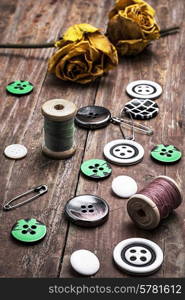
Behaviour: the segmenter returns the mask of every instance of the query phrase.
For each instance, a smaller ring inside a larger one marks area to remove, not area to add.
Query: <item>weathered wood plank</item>
[[[161,226],[151,232],[140,230],[133,225],[126,212],[126,200],[120,200],[111,194],[111,183],[113,178],[118,175],[125,174],[131,176],[137,180],[139,187],[143,187],[153,178],[162,174],[167,174],[178,180],[182,181],[183,175],[183,160],[177,165],[166,168],[151,161],[149,156],[150,150],[155,145],[161,142],[170,143],[171,141],[183,149],[181,142],[183,138],[183,130],[179,128],[178,123],[179,119],[184,121],[180,116],[183,99],[184,90],[182,73],[184,69],[184,43],[183,32],[178,36],[172,36],[157,42],[147,51],[138,57],[130,59],[123,59],[118,68],[109,77],[102,80],[96,98],[96,104],[105,106],[117,115],[128,98],[125,94],[125,88],[128,82],[139,79],[147,79],[159,82],[164,87],[164,92],[160,99],[156,100],[160,106],[160,115],[155,119],[144,123],[154,128],[155,134],[151,137],[136,135],[137,139],[145,148],[145,157],[142,163],[131,167],[121,167],[113,166],[113,176],[100,183],[95,183],[84,178],[80,177],[77,194],[90,193],[98,195],[105,199],[109,203],[111,211],[109,219],[107,223],[100,227],[95,229],[81,229],[71,225],[69,231],[67,243],[61,274],[62,277],[72,277],[76,276],[69,266],[69,258],[71,253],[75,250],[83,248],[91,250],[98,255],[101,263],[101,268],[95,277],[126,277],[123,273],[117,270],[112,261],[112,251],[115,245],[120,241],[129,237],[142,237],[150,239],[158,243],[163,249],[165,253],[165,259],[163,267],[157,274],[154,274],[155,277],[184,277],[184,259],[182,251],[184,244],[183,214],[184,208],[184,203],[178,210],[178,217],[172,216],[161,224]],[[88,137],[84,159],[95,158],[101,158],[103,147],[107,142],[120,137],[119,129],[111,125],[105,129],[90,133]],[[174,5],[174,1],[162,1],[150,1],[156,9],[163,28],[173,24],[180,24],[183,19],[184,9],[182,0]]]
[[[49,186],[49,192],[44,196],[31,204],[21,207],[17,210],[6,213],[1,211],[1,221],[3,233],[1,237],[2,245],[0,252],[0,277],[56,277],[59,271],[61,257],[65,241],[67,226],[62,214],[65,202],[74,195],[78,178],[78,171],[83,154],[86,137],[82,132],[78,131],[76,135],[76,140],[78,147],[76,155],[72,159],[64,161],[55,161],[45,158],[41,153],[43,119],[40,110],[41,104],[50,98],[66,98],[80,106],[94,102],[97,83],[85,87],[78,85],[66,84],[49,76],[45,82],[46,70],[46,60],[53,50],[7,50],[0,65],[5,68],[1,74],[1,87],[3,96],[1,108],[1,114],[3,119],[1,137],[2,149],[8,144],[20,142],[26,145],[29,151],[28,156],[23,160],[14,162],[1,156],[1,181],[2,185],[1,194],[1,204],[9,199],[33,186],[45,183]],[[81,22],[84,9],[87,5],[86,18],[94,23],[96,18],[100,18],[101,10],[96,11],[98,1],[89,3],[82,1],[48,1],[41,1],[32,5],[33,1],[27,1],[26,6],[20,1],[8,27],[6,28],[7,36],[11,36],[11,32],[15,33],[14,38],[11,38],[10,42],[22,41],[39,42],[56,38],[64,27],[68,27],[73,18],[73,23]],[[23,247],[8,238],[11,227],[16,220],[28,216],[36,217],[46,223],[48,230],[48,235],[42,243],[33,247]],[[35,92],[28,96],[19,99],[5,95],[4,88],[7,83],[19,77],[29,79],[35,86]],[[38,26],[32,24],[35,19]]]
[[[29,153],[25,159],[16,162],[6,159],[2,154],[0,158],[1,166],[0,174],[1,182],[1,205],[14,196],[26,190],[31,186],[43,183],[48,184],[49,192],[43,197],[28,205],[7,213],[0,211],[1,232],[0,259],[0,277],[71,277],[76,276],[69,266],[69,257],[74,250],[85,248],[97,253],[101,263],[101,269],[95,277],[126,277],[123,273],[117,270],[112,261],[112,249],[122,239],[134,236],[146,237],[157,242],[165,250],[165,261],[162,269],[154,277],[184,277],[184,258],[183,254],[184,240],[183,220],[184,204],[168,220],[164,221],[158,229],[148,232],[136,229],[128,217],[126,210],[126,201],[120,200],[112,195],[110,186],[113,178],[121,174],[128,174],[136,179],[140,187],[144,186],[154,177],[160,174],[166,174],[178,180],[184,191],[183,175],[184,159],[177,165],[167,168],[153,163],[149,157],[149,151],[156,144],[160,142],[172,142],[183,149],[184,117],[183,95],[184,91],[184,37],[182,32],[177,36],[172,36],[157,42],[147,51],[140,56],[132,59],[123,59],[117,69],[99,82],[84,87],[74,84],[64,83],[51,76],[46,77],[46,59],[54,51],[50,49],[36,50],[0,50],[0,62],[1,70],[0,74],[1,108],[1,146],[2,152],[6,145],[19,142],[24,144],[28,147]],[[155,129],[155,135],[150,138],[146,136],[136,135],[138,142],[144,145],[146,152],[143,162],[135,166],[126,168],[113,166],[113,175],[105,181],[99,183],[95,183],[84,178],[78,177],[81,161],[93,157],[102,157],[102,151],[104,144],[113,139],[121,137],[118,127],[111,125],[104,129],[89,133],[87,141],[87,132],[78,128],[76,132],[77,152],[73,158],[64,162],[47,159],[41,153],[43,119],[40,110],[41,104],[45,101],[52,98],[66,98],[76,103],[79,107],[94,103],[108,107],[116,116],[124,104],[129,99],[125,94],[125,88],[128,82],[137,79],[149,79],[160,82],[164,88],[164,92],[161,98],[157,100],[160,106],[161,113],[157,118],[147,123]],[[80,0],[68,1],[49,0],[36,2],[16,0],[8,2],[4,0],[0,4],[1,27],[1,42],[39,42],[50,41],[60,35],[64,29],[75,23],[88,22],[103,29],[107,13],[114,1],[84,1]],[[67,200],[75,194],[90,193],[99,195],[108,201],[111,210],[108,222],[102,226],[95,229],[86,229],[67,224],[63,214],[63,209]],[[47,236],[42,243],[32,247],[23,247],[9,238],[9,233],[12,225],[17,219],[29,216],[35,217],[46,223],[48,230]],[[181,23],[184,19],[184,9],[183,0],[179,1],[174,5],[173,1],[149,1],[156,8],[161,27],[165,27]],[[36,87],[34,92],[28,96],[19,99],[5,94],[4,89],[7,83],[20,78],[29,79]]]

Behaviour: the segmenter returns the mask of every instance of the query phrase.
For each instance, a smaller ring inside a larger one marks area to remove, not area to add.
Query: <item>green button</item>
[[[112,170],[110,166],[106,161],[98,159],[93,159],[83,162],[83,164],[81,165],[81,169],[82,173],[88,177],[96,179],[102,179],[107,177],[111,174]]]
[[[46,234],[47,230],[45,225],[39,221],[33,218],[31,219],[22,219],[18,220],[14,226],[12,228],[11,233],[14,238],[22,242],[29,243],[37,242],[44,238],[44,237]]]
[[[29,93],[33,90],[34,86],[30,82],[21,80],[18,80],[10,83],[6,86],[6,90],[10,93],[16,95],[24,95]]]
[[[163,163],[174,163],[180,160],[182,156],[182,152],[173,145],[166,145],[160,144],[153,148],[151,152],[151,157],[156,160]]]

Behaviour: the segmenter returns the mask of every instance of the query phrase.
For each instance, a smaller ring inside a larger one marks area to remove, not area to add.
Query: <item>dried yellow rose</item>
[[[71,81],[80,83],[85,84],[95,80],[96,78],[101,76],[108,71],[118,64],[117,50],[111,43],[105,35],[101,34],[100,30],[88,24],[79,24],[69,27],[68,29],[64,34],[61,40],[57,41],[55,45],[58,49],[52,56],[49,60],[48,65],[48,71],[55,73],[57,77],[63,80],[67,81]]]
[[[109,14],[109,21],[107,31],[107,35],[110,40],[116,47],[120,55],[135,55],[143,51],[144,48],[153,40],[160,38],[160,31],[159,27],[156,22],[155,17],[155,10],[148,4],[144,1],[140,0],[116,0],[115,5]]]

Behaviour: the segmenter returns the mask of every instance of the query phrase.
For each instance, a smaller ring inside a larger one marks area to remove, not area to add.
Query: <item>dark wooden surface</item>
[[[129,218],[126,211],[126,201],[117,198],[111,194],[111,182],[116,175],[127,174],[136,179],[141,188],[157,175],[169,175],[179,182],[184,192],[184,170],[185,164],[184,157],[177,165],[165,167],[157,165],[150,160],[149,153],[151,148],[158,143],[172,143],[184,150],[185,109],[184,105],[185,85],[185,46],[184,27],[185,13],[184,0],[149,0],[156,10],[159,22],[162,28],[178,24],[181,25],[181,33],[177,35],[168,37],[155,42],[150,49],[139,56],[131,59],[122,58],[119,66],[105,77],[95,83],[85,86],[63,82],[57,79],[47,75],[47,59],[52,53],[54,49],[0,50],[0,130],[1,134],[0,175],[1,184],[0,191],[0,204],[25,191],[31,187],[44,183],[48,185],[49,189],[48,193],[31,203],[9,212],[0,211],[0,277],[72,277],[76,276],[69,266],[69,259],[72,252],[78,249],[88,249],[96,253],[100,260],[101,266],[100,270],[95,277],[123,277],[127,276],[115,267],[112,261],[112,250],[119,241],[131,237],[142,237],[150,239],[158,243],[164,251],[165,255],[163,267],[153,277],[185,277],[185,269],[184,202],[180,208],[157,228],[151,232],[140,230],[135,227]],[[154,128],[155,134],[151,137],[137,134],[137,141],[145,146],[145,156],[143,162],[135,166],[127,167],[113,166],[113,173],[111,177],[100,183],[96,183],[83,178],[79,173],[80,163],[86,159],[103,157],[102,152],[103,147],[108,141],[122,137],[118,127],[111,125],[104,129],[92,132],[77,129],[75,136],[77,147],[77,153],[71,159],[64,161],[49,160],[41,154],[43,119],[40,110],[42,102],[54,98],[65,98],[74,102],[80,107],[91,104],[102,105],[110,109],[113,115],[117,115],[124,104],[129,99],[125,92],[125,88],[128,82],[138,79],[147,79],[159,82],[163,87],[164,93],[157,101],[160,107],[160,115],[146,124]],[[57,38],[69,25],[86,22],[104,29],[107,21],[107,14],[113,4],[113,0],[93,0],[89,1],[79,0],[68,1],[46,0],[36,1],[8,0],[0,0],[0,22],[1,42],[41,42],[50,41]],[[65,219],[63,215],[63,209],[67,200],[75,195],[92,192],[108,201],[111,210],[109,220],[103,226],[92,229],[86,229],[71,225]],[[48,233],[45,239],[38,245],[27,247],[17,243],[10,238],[10,229],[17,219],[25,217],[35,217],[44,222],[48,228]],[[35,86],[34,92],[28,96],[17,98],[6,94],[5,87],[10,81],[22,79],[31,81]],[[3,151],[6,146],[13,143],[23,143],[28,149],[28,154],[26,158],[19,161],[10,160],[4,157]]]

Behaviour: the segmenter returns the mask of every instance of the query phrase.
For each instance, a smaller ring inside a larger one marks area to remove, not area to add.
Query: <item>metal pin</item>
[[[112,123],[115,124],[121,125],[121,124],[128,127],[129,128],[136,130],[148,135],[152,135],[153,134],[153,130],[150,128],[144,125],[131,121],[130,121],[126,119],[116,117],[112,117]]]
[[[44,194],[48,191],[48,189],[47,185],[40,185],[24,193],[19,195],[12,199],[3,206],[3,209],[6,210],[10,210],[21,206],[39,197]],[[37,194],[28,199],[22,202],[18,203],[14,205],[11,205],[13,202],[31,193],[33,192]]]

